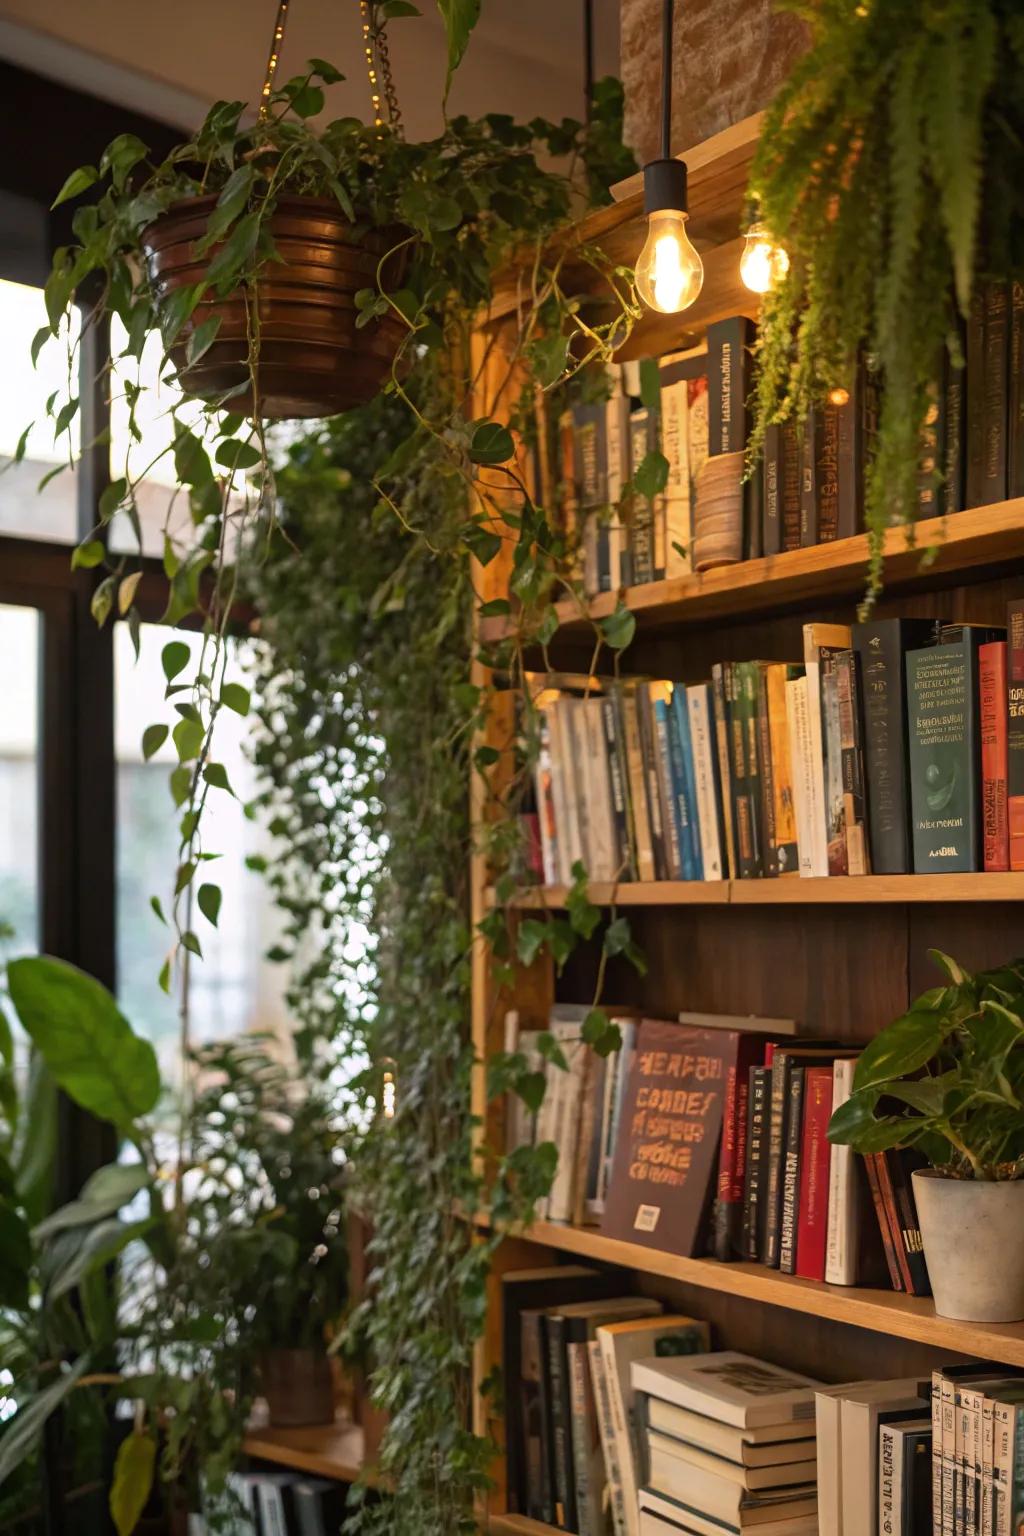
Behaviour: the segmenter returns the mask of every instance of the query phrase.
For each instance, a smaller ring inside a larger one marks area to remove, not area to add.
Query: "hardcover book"
[[[783,457],[783,427],[779,424],[772,424],[765,429],[763,464],[763,506],[762,551],[765,556],[777,555],[784,548],[783,529],[783,490],[784,480]]]
[[[992,281],[984,284],[984,315],[983,448],[982,505],[1005,500],[1007,492],[1007,452],[1009,325],[1009,291],[1007,283]]]
[[[630,529],[630,544],[632,559],[632,580],[640,585],[654,580],[655,569],[655,509],[653,501],[641,495],[633,495]],[[646,408],[631,413],[629,427],[631,473],[634,474],[649,452],[657,447],[656,428]]]
[[[785,551],[799,548],[801,543],[802,465],[800,436],[796,423],[788,422],[782,425],[781,517],[782,523],[782,546]]]
[[[709,429],[709,457],[744,451],[746,447],[748,418],[747,405],[751,385],[750,366],[750,349],[753,332],[752,322],[742,315],[711,323],[707,332]]]
[[[966,503],[970,508],[984,504],[985,486],[985,410],[984,285],[980,282],[975,285],[966,326],[965,352],[966,360],[966,397],[965,430],[966,447],[965,484]]]
[[[1009,400],[1008,405],[1008,476],[1007,493],[1012,499],[1024,495],[1024,283],[1014,279],[1010,286]]]
[[[740,1037],[737,1032],[692,1029],[678,1024],[646,1019],[639,1024],[621,1116],[614,1165],[601,1228],[606,1236],[691,1256],[699,1252],[712,1196],[729,1070],[735,1063]]]
[[[756,1034],[740,1034],[734,1059],[728,1069],[713,1226],[713,1253],[716,1258],[724,1262],[744,1257],[742,1242],[744,1206],[750,1072],[764,1062],[765,1036]]]
[[[771,1425],[814,1424],[815,1390],[823,1385],[814,1379],[736,1351],[718,1351],[697,1356],[660,1360],[642,1360],[633,1365],[632,1379],[634,1389],[722,1423],[746,1430]]]
[[[1007,802],[1007,641],[993,641],[979,647],[979,710],[981,741],[983,868],[988,871],[1004,871],[1010,869]]]
[[[800,1178],[797,1202],[797,1220],[795,1273],[802,1277],[821,1281],[825,1280],[830,1186],[830,1163],[833,1150],[828,1140],[827,1132],[832,1110],[834,1069],[827,1066],[806,1068],[804,1075],[802,1136],[800,1158]]]
[[[1017,871],[1024,870],[1024,602],[1012,602],[1008,608],[1007,663],[1007,695],[1008,703],[1007,748],[1008,823],[1010,868]]]
[[[965,412],[966,400],[965,371],[963,366],[955,367],[953,359],[948,357],[945,378],[944,436],[943,480],[940,487],[939,508],[942,514],[946,515],[963,510],[965,491]]]

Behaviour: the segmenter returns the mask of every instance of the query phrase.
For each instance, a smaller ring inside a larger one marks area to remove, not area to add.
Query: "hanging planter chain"
[[[402,119],[393,77],[385,26],[374,22],[371,0],[358,0],[363,36],[363,43],[375,126],[381,129],[386,121],[399,138],[403,136]],[[265,119],[268,114],[291,0],[280,0],[266,66],[259,113],[260,119]],[[382,88],[387,114],[386,120],[382,111]]]
[[[259,112],[260,120],[265,119],[269,113],[269,104],[278,65],[287,18],[290,0],[280,0],[267,62]]]

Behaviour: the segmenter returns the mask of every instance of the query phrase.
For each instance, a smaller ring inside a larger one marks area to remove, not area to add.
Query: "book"
[[[814,1424],[814,1391],[822,1386],[812,1378],[736,1351],[717,1351],[693,1357],[677,1357],[664,1360],[639,1360],[632,1367],[633,1389],[740,1429],[755,1429],[770,1425]]]
[[[786,714],[790,753],[799,874],[806,877],[815,874],[814,861],[817,845],[814,833],[813,810],[815,803],[814,772],[812,767],[807,684],[806,675],[790,677],[786,684]]]
[[[619,1028],[622,1043],[619,1049],[610,1053],[607,1059],[602,1110],[601,1150],[595,1198],[592,1203],[591,1214],[598,1221],[603,1214],[614,1161],[615,1148],[622,1107],[629,1079],[629,1067],[635,1046],[636,1020],[616,1013],[611,1019]]]
[[[929,1404],[925,1387],[914,1378],[874,1383],[844,1394],[840,1409],[842,1472],[842,1536],[875,1536],[878,1504],[878,1466],[879,1424],[882,1418],[890,1420],[895,1413],[904,1412],[913,1417],[922,1417]]]
[[[829,876],[843,876],[850,873],[846,820],[846,799],[844,794],[842,732],[839,686],[840,660],[844,652],[823,655],[821,666],[821,695],[826,815],[826,831],[828,870]]]
[[[755,1033],[764,1036],[793,1036],[799,1034],[799,1026],[796,1020],[783,1018],[771,1018],[742,1014],[716,1014],[684,1010],[677,1015],[678,1021],[700,1029],[721,1029]]]
[[[794,796],[794,781],[787,713],[787,684],[803,671],[782,663],[760,665],[759,717],[763,744],[762,756],[766,769],[763,782],[766,827],[771,828],[765,840],[765,858],[768,872],[779,877],[797,873],[799,867],[798,836]]]
[[[749,1081],[750,1070],[762,1065],[764,1056],[764,1037],[757,1034],[740,1033],[735,1053],[728,1065],[712,1237],[713,1256],[723,1262],[743,1257],[742,1234],[744,1208]]]
[[[779,1220],[778,1255],[778,1267],[782,1273],[795,1273],[797,1205],[800,1177],[803,1100],[805,1069],[795,1064],[788,1075],[786,1086],[785,1113],[781,1173],[781,1208]]]
[[[294,1525],[293,1489],[296,1479],[295,1473],[261,1473],[253,1475],[256,1491],[261,1536],[288,1536]]]
[[[897,618],[870,620],[852,627],[852,645],[858,657],[861,686],[865,785],[867,808],[868,842],[872,870],[876,873],[910,873],[912,868],[911,809],[908,769],[908,728],[905,657],[909,648],[924,647],[937,631],[933,621]]]
[[[614,840],[615,878],[621,880],[633,879],[635,874],[635,852],[628,793],[628,767],[621,727],[619,700],[606,695],[600,700],[605,759],[608,773],[609,805],[613,822]]]
[[[724,830],[718,757],[715,748],[714,707],[710,683],[701,683],[686,688],[686,698],[689,715],[701,857],[702,877],[706,882],[724,879]]]
[[[965,482],[966,503],[970,508],[984,504],[985,458],[985,418],[984,408],[985,386],[984,285],[980,280],[974,285],[965,332]]]
[[[608,365],[610,392],[605,408],[606,460],[606,497],[609,509],[608,544],[610,589],[614,591],[630,583],[631,577],[627,527],[622,514],[621,502],[625,486],[631,475],[631,462],[629,437],[630,403],[622,388],[620,366]]]
[[[605,698],[592,697],[581,700],[576,704],[579,749],[587,753],[583,777],[584,791],[588,802],[587,823],[588,827],[589,877],[596,881],[614,882],[622,864],[618,829],[613,806],[608,753],[605,746]]]
[[[684,879],[682,850],[684,839],[689,847],[690,831],[684,784],[677,782],[673,773],[670,722],[672,683],[654,679],[646,685],[648,710],[647,725],[655,779],[649,793],[651,802],[658,800],[658,818],[653,818],[656,859],[659,869],[659,878],[673,880]]]
[[[626,780],[629,796],[632,828],[635,839],[635,858],[638,881],[654,881],[656,874],[649,808],[647,779],[640,733],[639,707],[639,685],[633,681],[613,685],[613,695],[616,701],[626,761]]]
[[[704,878],[699,806],[697,789],[695,752],[691,732],[688,692],[685,685],[679,682],[672,684],[669,725],[669,738],[673,785],[680,828],[680,852],[684,878],[698,880]]]
[[[813,1427],[805,1423],[770,1425],[755,1429],[739,1429],[655,1397],[646,1400],[646,1420],[649,1427],[739,1464],[750,1467],[776,1466],[807,1461],[814,1457],[816,1443]]]
[[[922,1236],[914,1198],[911,1175],[914,1170],[927,1167],[927,1159],[915,1148],[890,1148],[877,1155],[883,1166],[879,1176],[885,1197],[887,1187],[891,1186],[896,1219],[893,1235],[901,1244],[909,1278],[908,1291],[915,1295],[931,1295],[931,1289],[925,1260]]]
[[[1015,279],[1010,285],[1010,317],[1009,358],[1007,496],[1013,499],[1024,494],[1024,284]]]
[[[815,456],[814,471],[814,493],[816,500],[816,543],[834,542],[839,536],[840,483],[840,422],[841,408],[831,400],[813,408],[814,431],[813,448]],[[846,409],[852,408],[849,400]]]
[[[867,1212],[862,1164],[850,1145],[834,1144],[830,1149],[826,1259],[824,1279],[829,1284],[854,1285],[869,1279],[868,1265],[865,1261],[867,1250]],[[850,1097],[856,1062],[854,1058],[837,1058],[833,1066],[832,1111],[838,1108]]]
[[[766,557],[780,553],[784,547],[783,525],[784,451],[783,427],[779,424],[770,424],[765,428],[763,458],[762,551]]]
[[[901,1293],[905,1288],[902,1272],[897,1256],[897,1246],[889,1216],[886,1209],[879,1180],[875,1154],[865,1154],[863,1161],[877,1226],[883,1246],[885,1260],[893,1290]]]
[[[736,842],[739,878],[759,877],[765,873],[760,759],[758,747],[758,719],[757,708],[760,668],[757,662],[730,663],[727,670],[727,699],[732,751],[732,774],[736,827]]]
[[[834,1065],[806,1068],[804,1074],[803,1113],[796,1223],[795,1273],[803,1278],[825,1280],[830,1182],[830,1161],[832,1150],[826,1134],[832,1110]]]
[[[547,1218],[554,1221],[571,1221],[573,1206],[573,1186],[577,1141],[588,1061],[592,1054],[582,1039],[581,1024],[587,1010],[581,1007],[573,1010],[575,1017],[552,1019],[550,1029],[567,1063],[567,1069],[552,1063],[553,1070],[548,1074],[548,1087],[545,1099],[551,1094],[553,1122],[546,1138],[552,1140],[558,1150],[558,1159],[548,1199]]]
[[[298,1536],[332,1536],[339,1530],[345,1514],[345,1488],[331,1479],[302,1479],[293,1486],[292,1495],[297,1524]]]
[[[869,430],[866,417],[870,408],[867,396],[869,388],[868,371],[861,362],[854,373],[846,401],[836,406],[838,447],[837,492],[837,538],[853,537],[862,531],[864,520],[864,488]]]
[[[959,365],[952,355],[948,355],[944,376],[945,398],[943,414],[944,435],[943,452],[943,477],[939,492],[939,510],[942,515],[948,515],[962,510],[965,504],[965,426],[966,392],[965,370],[962,360]]]
[[[1007,641],[992,641],[979,647],[979,723],[981,746],[983,865],[985,870],[1004,871],[1010,869],[1007,808]]]
[[[795,1498],[798,1487],[804,1495],[813,1492],[815,1461],[795,1463],[785,1467],[748,1468],[651,1430],[648,1436],[650,1470],[649,1487],[678,1498],[685,1498],[706,1515],[731,1519],[734,1503],[737,1516],[744,1506],[756,1507],[759,1500],[743,1496],[783,1488],[787,1496]]]
[[[720,782],[720,802],[722,807],[725,856],[723,870],[727,878],[738,878],[737,842],[732,762],[732,747],[727,695],[727,676],[729,669],[725,663],[715,663],[712,669],[712,698],[715,732],[715,750]],[[1022,753],[1024,753],[1024,641],[1022,641],[1022,687],[1021,691]],[[1024,777],[1022,777],[1022,798],[1024,798]],[[1024,775],[1024,756],[1022,756],[1022,775]]]
[[[730,1525],[715,1517],[710,1519],[692,1507],[646,1487],[640,1493],[640,1536],[670,1536],[670,1532],[682,1532],[689,1536],[722,1536],[723,1531],[757,1530],[758,1536],[817,1536],[817,1521],[814,1513],[801,1515],[788,1506],[783,1506],[785,1513],[780,1513],[778,1507],[765,1506],[743,1511],[740,1525]]]
[[[608,1379],[599,1342],[597,1337],[586,1346],[599,1429],[603,1459],[608,1508],[611,1514],[614,1536],[628,1536],[628,1526],[621,1464],[612,1413]]]
[[[851,641],[850,626],[812,623],[803,627],[805,673],[807,687],[808,727],[812,784],[811,822],[815,841],[812,859],[812,873],[818,877],[831,873],[829,854],[829,809],[826,798],[826,780],[828,775],[826,717],[823,693],[823,673],[830,668],[836,653],[849,648]],[[833,772],[833,779],[840,787],[841,805],[841,768],[837,777]],[[838,740],[838,707],[834,711],[836,727],[835,735]]]
[[[707,332],[708,407],[708,454],[714,456],[745,451],[748,433],[748,402],[751,386],[750,351],[753,337],[753,323],[742,315],[710,323]]]
[[[800,442],[801,462],[800,506],[800,547],[810,547],[818,543],[817,441],[820,436],[820,413],[818,407],[812,406],[804,426]]]
[[[662,1359],[693,1355],[707,1351],[710,1341],[708,1324],[688,1317],[667,1315],[661,1317],[599,1326],[596,1334],[608,1395],[615,1449],[615,1458],[621,1479],[622,1493],[621,1519],[627,1536],[636,1536],[638,1475],[640,1447],[631,1367],[636,1360],[655,1358]],[[618,1533],[620,1519],[616,1515],[616,1529]]]
[[[666,796],[667,753],[663,760],[655,730],[654,702],[651,682],[638,682],[635,696],[641,758],[646,791],[655,877],[660,880],[668,879],[670,850],[665,843],[674,827],[674,820],[670,827],[666,826],[667,805]]]
[[[982,410],[983,452],[980,502],[971,504],[984,505],[1004,500],[1007,494],[1008,363],[1010,334],[1008,285],[1001,281],[987,281],[983,291],[983,387]]]
[[[578,511],[582,543],[584,589],[592,594],[601,590],[599,545],[602,529],[602,515],[607,509],[607,453],[604,403],[578,403],[572,407],[575,465],[575,479],[578,490]],[[605,544],[607,550],[607,519],[603,523]]]
[[[698,380],[706,382],[707,348],[701,347],[662,360],[660,369],[661,427],[662,450],[670,466],[665,492],[666,538],[666,576],[688,574],[693,569],[692,546],[693,531],[694,481],[691,464],[690,399]]]
[[[662,1304],[649,1298],[620,1296],[599,1300],[575,1302],[547,1309],[543,1317],[545,1388],[548,1400],[551,1440],[550,1449],[555,1497],[555,1523],[571,1531],[579,1530],[577,1467],[576,1448],[581,1438],[588,1438],[586,1426],[574,1425],[571,1368],[569,1345],[586,1343],[594,1336],[598,1323],[659,1312]]]
[[[980,772],[980,739],[978,727],[978,647],[1000,636],[982,626],[954,625],[943,627],[938,645],[907,653],[910,779],[915,873],[960,872],[981,869]]]
[[[698,1250],[713,1189],[713,1178],[721,1130],[728,1070],[735,1060],[740,1036],[735,1032],[693,1029],[674,1023],[645,1019],[639,1024],[619,1126],[614,1165],[602,1219],[603,1234],[657,1248],[670,1243],[674,1252],[692,1257]]]
[[[1024,870],[1024,602],[1011,602],[1008,607],[1007,652],[1007,806],[1010,870]]]
[[[751,1261],[760,1260],[764,1249],[763,1190],[767,1157],[768,1111],[770,1095],[771,1069],[767,1067],[756,1067],[751,1069],[749,1077],[748,1100],[749,1111],[744,1184],[743,1243],[744,1257]]]
[[[576,1529],[582,1536],[603,1536],[603,1514],[606,1480],[596,1399],[590,1370],[589,1353],[591,1341],[581,1342],[571,1339],[566,1346],[567,1366],[570,1394],[571,1434],[577,1510]]]
[[[790,421],[782,425],[782,468],[781,491],[782,548],[788,550],[799,548],[801,543],[802,469],[801,439],[796,422]]]
[[[633,582],[641,584],[654,580],[655,566],[655,508],[652,499],[633,493],[629,533]],[[657,448],[656,424],[646,407],[631,412],[629,424],[630,458],[631,476],[635,474],[649,452]]]
[[[789,1125],[790,1080],[795,1069],[832,1064],[838,1056],[855,1054],[826,1040],[812,1043],[776,1045],[772,1051],[766,1156],[763,1172],[764,1234],[762,1261],[772,1267],[778,1267],[780,1262],[783,1207],[783,1187]]]

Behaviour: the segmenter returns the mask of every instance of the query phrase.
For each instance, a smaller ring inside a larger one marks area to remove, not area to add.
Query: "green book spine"
[[[907,653],[907,687],[914,866],[915,873],[966,872],[981,869],[981,839],[977,665],[978,631],[964,630],[961,640]]]

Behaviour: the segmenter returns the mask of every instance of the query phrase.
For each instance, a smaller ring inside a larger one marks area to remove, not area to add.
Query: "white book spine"
[[[981,1526],[982,1536],[994,1536],[994,1496],[993,1473],[994,1435],[994,1401],[985,1395],[982,1405],[982,1421]]]
[[[591,785],[591,763],[585,711],[585,701],[581,699],[567,700],[571,757],[573,768],[572,785],[575,792],[575,805],[579,829],[580,847],[579,857],[588,871],[592,869],[594,854],[590,824],[592,800]]]
[[[1012,1519],[1014,1442],[1015,1436],[1015,1410],[1013,1405],[996,1402],[994,1406],[994,1441],[993,1464],[995,1499],[995,1511],[994,1528],[995,1536],[1014,1536]],[[945,1531],[945,1511],[942,1530]]]
[[[812,874],[819,877],[828,875],[825,766],[822,721],[820,665],[816,659],[806,661],[806,672],[809,757],[809,781],[811,785],[811,802]]]
[[[815,1394],[815,1419],[819,1526],[820,1536],[842,1536],[842,1492],[841,1487],[842,1465],[840,1439],[840,1399],[831,1392],[820,1392]]]
[[[616,850],[617,836],[612,805],[607,746],[604,731],[603,702],[599,697],[584,701],[583,709],[589,753],[589,770],[588,775],[590,795],[589,826],[591,837],[591,876],[594,880],[610,882],[617,878],[618,862]]]
[[[856,1158],[851,1146],[836,1144],[831,1149],[825,1281],[832,1284],[851,1285],[857,1284],[859,1220]],[[833,1066],[833,1112],[851,1096],[855,1063],[854,1059],[838,1059]]]
[[[811,877],[814,873],[815,845],[813,831],[813,785],[811,768],[807,682],[806,677],[787,680],[786,689],[787,719],[791,760],[794,806],[797,829],[798,864],[800,876]]]
[[[902,1461],[903,1439],[891,1425],[880,1425],[879,1446],[878,1531],[880,1536],[902,1536],[902,1499],[901,1495],[903,1474]]]
[[[600,1344],[595,1340],[587,1344],[587,1350],[604,1462],[608,1505],[610,1509],[615,1536],[628,1536],[623,1497],[622,1477],[614,1431],[608,1385]]]
[[[697,805],[704,881],[716,881],[723,879],[722,858],[719,833],[719,818],[714,774],[712,724],[710,717],[707,685],[701,684],[687,688],[687,706],[689,715],[696,787]]]
[[[559,879],[557,840],[557,813],[555,807],[549,733],[546,715],[542,714],[540,718],[540,740],[537,759],[534,769],[534,785],[541,844],[543,877],[546,885],[556,885]]]
[[[688,415],[688,381],[681,379],[663,389],[661,395],[662,448],[669,465],[665,496],[666,520],[666,577],[691,574],[692,570],[692,528]]]
[[[567,759],[564,740],[562,700],[557,700],[549,707],[548,714],[550,741],[552,795],[555,815],[559,884],[571,884],[571,866],[574,858],[578,856],[578,831],[569,792],[569,777],[572,765],[571,757]]]
[[[942,1433],[941,1394],[942,1372],[934,1369],[932,1376],[931,1409],[932,1433],[932,1507],[933,1536],[941,1536],[942,1526]]]
[[[620,1378],[616,1356],[614,1336],[608,1336],[599,1328],[597,1333],[608,1389],[613,1434],[622,1487],[622,1506],[624,1515],[626,1536],[639,1536],[638,1480],[636,1471],[634,1448],[624,1395],[623,1384]]]

